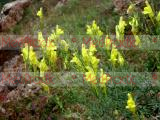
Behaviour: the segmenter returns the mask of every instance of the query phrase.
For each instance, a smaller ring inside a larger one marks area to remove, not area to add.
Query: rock
[[[9,102],[13,100],[21,100],[19,99],[30,97],[36,95],[34,94],[39,94],[42,89],[41,86],[40,86],[36,84],[32,83],[30,84],[25,84],[27,85],[23,84],[19,84],[16,89],[13,90],[8,93],[6,97],[7,98],[6,102]]]
[[[116,9],[116,11],[121,11],[127,8],[129,1],[130,0],[113,0],[113,3]]]
[[[6,113],[6,110],[2,107],[0,107],[0,111],[4,114]]]
[[[30,3],[31,5],[31,0],[16,0],[18,1],[11,2],[4,5],[0,14],[0,31],[3,31],[13,26],[22,19],[24,10],[25,8],[29,7]]]
[[[0,83],[0,93],[4,92],[8,90],[7,86],[5,86],[5,85]]]
[[[60,0],[55,7],[55,9],[58,9],[64,6],[67,2],[67,0]]]
[[[5,85],[3,86],[7,86],[8,89],[12,89],[16,88],[18,84],[22,84],[22,74],[24,66],[24,64],[22,62],[22,57],[17,55],[18,56],[16,56],[9,61],[5,62],[3,66],[3,70],[4,71],[0,72],[0,84]]]
[[[116,11],[120,11],[118,12],[122,11],[126,11],[127,10],[129,5],[131,2],[131,0],[113,0],[113,3],[116,9]],[[132,0],[133,3],[137,5],[142,3],[146,0]]]

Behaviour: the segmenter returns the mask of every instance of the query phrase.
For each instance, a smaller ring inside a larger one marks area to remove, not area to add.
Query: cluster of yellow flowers
[[[39,64],[40,72],[40,77],[44,77],[44,71],[45,73],[48,69],[48,67],[46,63],[44,57]]]
[[[144,9],[143,14],[148,14],[151,19],[153,18],[155,14],[154,13],[148,1],[146,0],[145,3],[146,3],[146,7]]]
[[[116,25],[116,36],[117,40],[124,40],[124,34],[125,26],[127,26],[126,22],[124,21],[122,16],[121,15],[119,22],[119,23],[120,24]]]
[[[24,61],[27,62],[28,59],[30,63],[30,64],[36,66],[34,65],[38,65],[38,63],[39,63],[37,59],[36,54],[33,50],[33,48],[31,45],[29,48],[28,44],[25,44],[25,46],[22,50],[22,56]]]
[[[97,82],[97,79],[96,78],[98,69],[99,59],[97,59],[94,55],[97,50],[96,51],[95,45],[92,44],[92,42],[90,42],[90,46],[89,49],[86,49],[85,45],[83,43],[82,45],[82,49],[81,53],[82,57],[82,60],[79,59],[76,55],[75,53],[74,56],[72,60],[70,61],[77,64],[76,65],[80,68],[82,68],[83,71],[84,69],[86,80],[86,81],[91,83],[96,93],[96,95],[98,95],[98,91],[96,86]]]
[[[23,58],[23,59],[26,63],[28,59],[31,66],[32,65],[35,69],[37,66],[40,70],[41,77],[45,76],[44,75],[44,71],[45,73],[48,69],[47,65],[44,59],[44,58],[39,62],[37,58],[36,54],[33,50],[33,48],[31,45],[29,48],[28,43],[27,45],[26,43],[24,48],[22,48],[22,54],[21,54]]]
[[[43,53],[47,56],[49,63],[54,64],[57,58],[57,55],[56,51],[57,47],[55,46],[54,42],[53,42],[49,40],[48,39],[47,43],[43,37],[42,32],[39,32],[38,34],[38,38],[39,42],[38,40],[40,46],[41,46]]]
[[[104,74],[103,69],[100,69],[100,85],[103,90],[103,93],[107,94],[106,93],[106,85],[107,81],[111,78],[106,76],[108,75]]]
[[[87,81],[93,84],[97,84],[96,74],[93,70],[92,68],[87,66],[87,69],[89,71],[85,73],[86,79]]]
[[[64,31],[60,28],[59,27],[58,25],[57,25],[55,30],[52,30],[52,34],[47,38],[50,40],[55,40],[53,41],[58,42],[58,40],[62,40],[60,38],[60,36],[64,34]]]
[[[154,11],[153,11],[151,6],[147,0],[145,1],[146,7],[144,9],[143,14],[145,14],[149,16],[153,23],[154,23],[154,19],[156,19],[157,23],[160,24],[160,12],[159,10],[158,14],[156,18],[155,15]]]
[[[41,7],[40,9],[37,13],[37,15],[40,19],[40,29],[42,30],[44,26],[44,25],[43,19],[44,20],[43,16],[44,18],[43,13],[43,9]]]
[[[76,63],[78,66],[82,68],[84,63],[85,69],[87,69],[89,67],[93,68],[94,71],[97,72],[99,62],[99,58],[98,60],[94,55],[97,50],[96,51],[95,45],[92,44],[92,41],[90,44],[90,48],[88,49],[87,50],[84,44],[82,44],[82,54],[81,52],[82,56],[82,63],[81,60],[78,58],[77,57],[75,53],[74,56],[72,60],[70,61]]]
[[[157,21],[160,25],[160,12],[159,12],[156,18]]]
[[[41,7],[40,9],[37,13],[37,15],[41,20],[43,17],[43,11]]]
[[[57,25],[55,31],[54,29],[46,42],[44,38],[42,32],[38,32],[38,41],[40,46],[41,46],[43,54],[44,54],[42,60],[38,61],[36,54],[34,51],[32,46],[28,46],[28,44],[25,44],[25,46],[22,50],[22,55],[23,59],[26,63],[28,60],[30,64],[34,67],[38,67],[40,71],[40,77],[44,77],[44,73],[50,68],[46,65],[55,65],[56,62],[58,57],[57,53],[57,49],[61,46],[63,51],[67,52],[69,48],[69,46],[66,41],[61,39],[61,36],[64,35],[64,31]],[[78,67],[83,69],[85,73],[86,80],[91,83],[95,89],[98,95],[98,91],[96,85],[94,85],[98,83],[97,79],[98,69],[99,69],[98,65],[100,61],[95,55],[97,51],[96,47],[95,46],[91,41],[88,50],[85,45],[86,44],[82,44],[81,55],[81,59],[77,57],[76,53],[74,53],[71,62],[75,63]],[[113,45],[111,49],[111,42],[107,35],[106,39],[107,38],[105,42],[107,50],[108,51],[110,52],[110,57],[109,62],[110,60],[113,65],[114,66],[118,65],[123,66],[125,62],[125,61],[122,54],[114,47]],[[131,4],[128,9],[127,12],[129,14],[133,14],[132,18],[129,22],[129,24],[132,28],[132,32],[136,40],[136,41],[135,45],[139,45],[141,41],[140,40],[139,36],[137,34],[139,25],[137,16],[134,14],[135,10],[135,5]],[[123,17],[121,15],[119,22],[119,24],[115,26],[116,32],[116,38],[119,40],[124,40],[125,28],[127,24]],[[87,32],[86,30],[87,35],[89,35],[93,38],[97,36],[99,37],[103,35],[103,33],[100,29],[95,20],[94,20],[91,25],[87,25]],[[154,24],[154,19],[156,20],[159,25],[160,23],[160,11],[157,16],[156,18],[155,15],[148,1],[146,0],[146,6],[144,9],[143,14],[148,15]],[[127,109],[134,114],[136,114],[136,105],[134,99],[131,94],[132,93],[128,93],[128,97],[126,109]],[[106,94],[106,81],[110,79],[110,77],[109,77],[105,74],[103,69],[100,69],[100,86],[105,94]],[[40,19],[42,23],[43,16],[43,12],[41,7],[40,9],[37,13],[37,15]],[[41,84],[45,91],[49,92],[49,88],[47,84],[41,83]],[[67,59],[65,59],[65,63],[68,63]]]
[[[140,44],[141,41],[140,40],[139,36],[137,35],[138,31],[138,25],[139,27],[138,21],[136,17],[135,15],[129,23],[132,27],[132,30],[131,30],[134,36],[136,41],[135,44],[136,46]]]
[[[136,111],[136,108],[135,101],[134,101],[132,96],[131,93],[128,93],[128,97],[127,104],[126,108],[130,110],[134,115]]]
[[[119,64],[122,66],[124,65],[124,59],[120,52],[113,46],[113,47],[111,51],[110,60],[115,67],[118,63]]]
[[[60,45],[62,49],[67,52],[69,47],[69,46],[66,42],[65,40],[61,40],[60,36],[64,34],[64,31],[57,25],[55,30],[53,30],[51,34],[48,38],[46,42],[45,39],[44,40],[42,32],[38,32],[38,40],[39,44],[41,47],[44,54],[46,60],[50,62],[48,63],[53,67],[54,67],[57,60],[57,47],[60,47]],[[37,13],[37,17],[38,16],[40,17],[40,21],[43,17],[43,12],[41,7],[40,9]],[[67,62],[66,58],[65,61],[66,62]]]
[[[95,20],[92,22],[92,25],[87,25],[87,33],[86,31],[87,35],[90,35],[91,37],[96,36],[94,37],[99,37],[103,35],[103,33],[100,29]]]

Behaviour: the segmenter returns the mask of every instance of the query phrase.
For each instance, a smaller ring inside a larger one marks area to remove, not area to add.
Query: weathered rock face
[[[146,0],[112,0],[115,7],[117,11],[121,11],[126,10],[131,2],[131,1],[135,3],[135,4],[139,4],[145,1]]]
[[[31,0],[16,0],[18,1],[11,2],[4,5],[0,14],[0,31],[3,31],[13,26],[22,19],[24,10],[25,8],[29,7],[30,3],[31,5]]]

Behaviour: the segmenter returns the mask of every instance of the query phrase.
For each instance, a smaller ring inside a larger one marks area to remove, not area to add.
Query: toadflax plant
[[[40,9],[37,13],[37,15],[40,19],[40,29],[42,30],[44,26],[43,15],[43,9],[41,7]]]
[[[119,22],[118,26],[117,24],[116,27],[116,39],[119,40],[124,40],[124,34],[125,28],[127,25],[122,16],[121,15]]]
[[[122,66],[124,65],[124,59],[120,52],[113,46],[112,50],[111,51],[110,59],[109,59],[111,62],[113,66],[119,65]]]
[[[154,17],[154,15],[155,15],[148,1],[147,0],[145,1],[146,7],[144,9],[143,14],[148,15],[149,15],[149,16],[153,23],[154,23],[154,19],[153,21]]]
[[[103,33],[100,29],[95,20],[92,22],[92,25],[87,25],[87,30],[86,34],[91,36],[93,38],[95,37],[92,35],[95,35],[99,37],[100,37],[104,34]]]
[[[88,65],[89,66],[92,68],[93,68],[94,71],[97,72],[99,62],[99,58],[98,60],[94,55],[96,51],[95,45],[93,45],[90,41],[90,45],[89,49],[86,48],[84,44],[82,44],[82,48],[81,52],[82,60],[81,60],[78,58],[77,57],[75,53],[74,56],[72,60],[71,61],[71,62],[76,63],[79,67],[80,68],[84,69],[83,70],[87,69]]]
[[[157,17],[156,14],[156,12],[154,12],[151,6],[147,0],[145,1],[146,7],[144,7],[144,9],[142,13],[149,16],[149,17],[154,25],[154,26],[156,30],[156,34],[158,34],[159,36],[160,32],[160,12],[157,13]]]
[[[37,68],[41,69],[40,70],[40,77],[44,78],[44,73],[48,70],[48,66],[46,65],[44,57],[40,62],[39,62],[36,56],[36,52],[33,51],[33,47],[31,45],[29,48],[28,43],[27,45],[26,43],[24,48],[22,48],[22,54],[21,54],[25,63],[28,61],[26,60],[29,60],[29,64],[32,68],[33,66],[33,71],[35,75],[37,71],[38,73]],[[46,83],[41,83],[39,84],[43,87],[44,91],[48,92],[49,94],[49,89],[48,85],[44,84]]]
[[[44,77],[44,71],[45,73],[48,69],[48,67],[46,63],[44,58],[40,61],[39,65],[40,73],[40,77]]]
[[[136,16],[132,17],[132,18],[129,22],[129,23],[132,27],[132,30],[131,30],[134,36],[136,41],[135,44],[136,46],[140,45],[140,41],[141,43],[139,36],[137,35],[138,33],[138,25],[139,27],[138,21]]]
[[[160,24],[160,12],[159,12],[156,18],[157,23]]]
[[[128,93],[128,97],[126,109],[128,109],[133,115],[135,120],[138,120],[136,112],[136,105],[134,99],[131,94],[132,93]]]
[[[81,70],[85,72],[86,81],[91,83],[92,87],[94,90],[97,96],[98,96],[98,89],[96,85],[97,84],[97,80],[96,78],[98,69],[98,65],[100,60],[95,57],[94,55],[97,50],[96,51],[95,45],[92,44],[92,42],[90,42],[90,46],[89,49],[86,48],[84,44],[82,44],[82,48],[81,53],[82,60],[79,59],[76,55],[75,53],[74,56],[71,61],[71,62],[75,63],[78,67],[76,67],[80,69],[78,70]]]
[[[97,39],[95,40],[100,40],[100,39],[103,35],[103,33],[100,29],[95,20],[94,20],[91,25],[88,25],[86,26],[87,28],[86,34],[90,37],[91,37],[92,40]]]
[[[29,59],[29,63],[31,66],[31,68],[32,66],[35,72],[36,72],[39,62],[37,58],[36,54],[33,50],[33,48],[31,45],[29,48],[28,43],[27,45],[26,43],[24,48],[22,48],[22,54],[21,54],[23,58],[24,62],[28,63],[27,62]]]
[[[107,93],[107,89],[106,84],[109,79],[110,81],[110,77],[107,77],[106,73],[105,75],[102,68],[101,70],[100,68],[100,87],[101,87],[104,94],[107,95],[106,91]]]

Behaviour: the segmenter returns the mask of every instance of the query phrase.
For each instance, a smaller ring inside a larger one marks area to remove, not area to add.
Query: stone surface
[[[113,3],[117,11],[122,11],[128,9],[128,7],[131,2],[131,0],[113,0]],[[136,4],[136,5],[141,3],[145,1],[146,0],[132,0],[133,3]]]
[[[8,29],[13,26],[22,19],[24,10],[25,8],[29,7],[30,3],[31,5],[31,0],[16,0],[18,1],[11,2],[4,5],[0,14],[0,30],[1,32]]]

